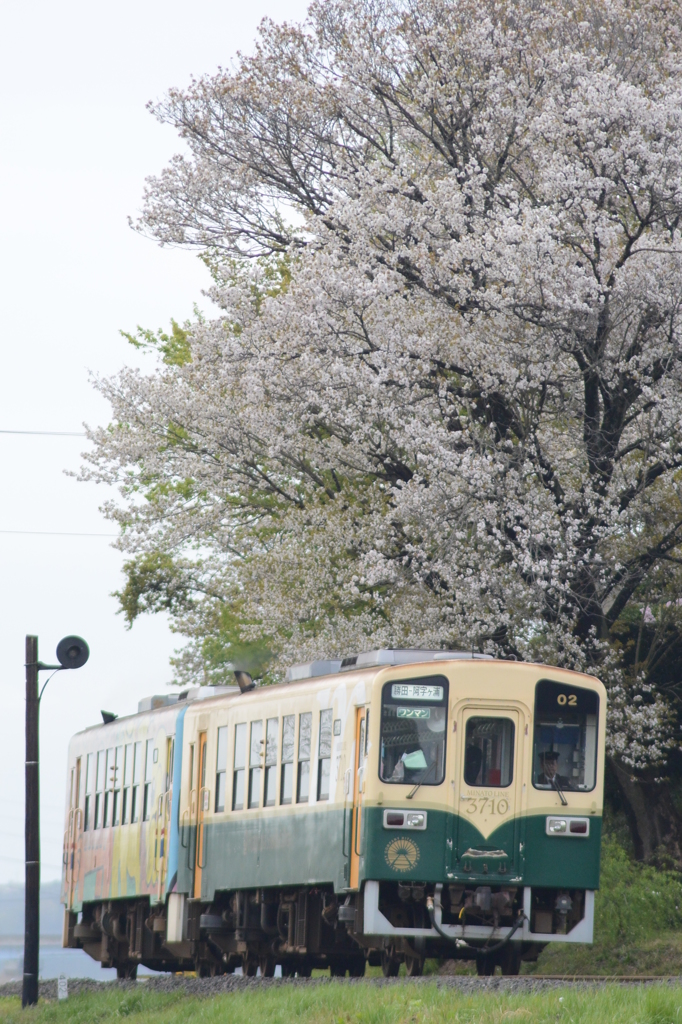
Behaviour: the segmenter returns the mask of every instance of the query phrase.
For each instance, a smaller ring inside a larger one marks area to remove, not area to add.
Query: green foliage
[[[595,943],[601,945],[614,945],[641,940],[664,930],[678,929],[682,927],[682,883],[678,875],[668,871],[662,871],[631,860],[615,840],[607,836],[603,840],[600,890],[597,894],[595,904]]]
[[[157,332],[138,326],[134,334],[123,331],[119,332],[134,346],[139,349],[155,350],[160,352],[163,362],[169,365],[176,365],[180,366],[191,361],[191,350],[189,338],[192,325],[188,320],[181,326],[172,318],[170,334],[158,328]],[[195,308],[195,316],[201,321],[199,311]]]
[[[124,563],[125,586],[115,593],[129,629],[140,614],[164,612],[180,618],[180,625],[174,628],[192,639],[190,647],[172,661],[180,684],[201,682],[207,686],[233,683],[232,673],[235,668],[247,671],[255,678],[268,682],[267,671],[272,655],[266,639],[250,640],[243,635],[250,624],[245,620],[242,600],[225,600],[218,594],[207,592],[204,578],[200,580],[197,565],[188,560],[175,559],[164,552],[149,552]]]
[[[186,682],[196,681],[197,675],[201,676],[205,685],[234,684],[232,673],[236,668],[249,672],[253,678],[267,683],[271,681],[266,672],[273,656],[266,639],[251,640],[244,639],[244,631],[247,625],[243,617],[243,606],[241,601],[231,602],[212,601],[203,603],[193,629],[194,642],[186,653],[172,660],[179,682],[186,675]],[[182,672],[190,660],[190,673]],[[199,672],[195,665],[199,661]]]
[[[190,594],[190,581],[185,567],[180,567],[171,556],[160,552],[151,552],[124,563],[123,569],[126,582],[122,590],[112,593],[117,598],[129,629],[140,614],[163,611],[174,613],[187,610],[192,602]]]

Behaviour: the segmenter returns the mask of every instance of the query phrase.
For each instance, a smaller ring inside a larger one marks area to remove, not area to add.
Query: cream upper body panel
[[[189,809],[192,791],[197,785],[197,761],[188,757],[190,745],[198,745],[201,732],[206,734],[206,811],[212,818],[230,814],[286,814],[311,808],[318,802],[314,784],[304,806],[295,800],[283,806],[278,798],[274,806],[232,811],[235,727],[256,722],[278,719],[278,745],[284,716],[295,716],[294,759],[298,758],[300,714],[313,713],[309,755],[312,768],[320,759],[320,713],[331,710],[334,725],[331,740],[331,773],[328,806],[352,801],[352,772],[355,761],[355,710],[365,706],[370,713],[367,737],[367,769],[362,780],[364,800],[377,806],[404,802],[413,786],[382,782],[378,769],[383,684],[439,676],[448,682],[446,764],[444,781],[436,785],[425,783],[419,788],[418,801],[420,808],[452,808],[454,797],[467,796],[460,778],[464,720],[474,710],[481,715],[502,713],[506,709],[514,721],[516,733],[515,781],[519,784],[516,813],[551,814],[563,807],[565,813],[602,813],[606,692],[602,683],[595,677],[534,663],[461,659],[354,670],[208,699],[188,706],[184,726],[183,775],[180,814]],[[595,785],[591,791],[567,791],[565,807],[556,791],[534,788],[531,781],[532,750],[536,685],[542,680],[593,691],[599,699]],[[223,810],[217,812],[215,798],[219,727],[227,727],[226,791]],[[194,764],[192,780],[189,776],[188,764]],[[245,771],[249,769],[248,739]]]

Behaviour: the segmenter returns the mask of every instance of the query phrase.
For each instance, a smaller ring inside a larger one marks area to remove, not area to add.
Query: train
[[[501,660],[466,651],[374,650],[340,659],[291,666],[281,684],[257,686],[247,673],[235,671],[235,686],[198,687],[143,699],[136,714],[119,718],[103,712],[103,720],[70,740],[63,859],[64,947],[79,948],[123,978],[134,978],[141,963],[152,970],[217,975],[241,969],[247,975],[309,976],[313,969],[327,969],[332,976],[363,976],[367,965],[381,967],[385,976],[421,974],[427,958],[469,959],[481,975],[518,974],[523,960],[534,960],[548,942],[592,943],[595,895],[599,882],[605,751],[606,690],[597,677],[535,663]]]

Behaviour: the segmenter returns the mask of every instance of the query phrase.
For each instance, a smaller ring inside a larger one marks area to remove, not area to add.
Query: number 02
[[[557,701],[559,705],[563,706],[567,704],[570,706],[577,706],[577,694],[564,695],[566,694],[558,694]]]

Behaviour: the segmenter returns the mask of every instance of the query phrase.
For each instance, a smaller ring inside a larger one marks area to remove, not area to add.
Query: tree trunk
[[[628,821],[637,859],[664,868],[682,871],[682,816],[676,807],[671,784],[667,781],[656,782],[654,771],[635,775],[632,770],[614,758],[609,758],[609,766]]]

